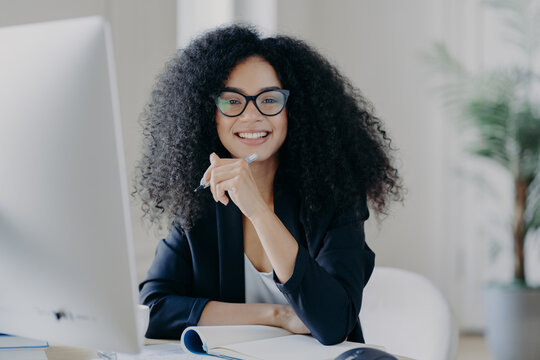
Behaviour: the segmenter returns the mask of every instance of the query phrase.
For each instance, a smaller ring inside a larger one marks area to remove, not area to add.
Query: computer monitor
[[[139,351],[141,340],[137,333],[137,293],[128,190],[124,159],[111,38],[108,24],[100,16],[11,27],[0,29],[0,332],[45,340],[54,343],[110,351],[133,353]]]

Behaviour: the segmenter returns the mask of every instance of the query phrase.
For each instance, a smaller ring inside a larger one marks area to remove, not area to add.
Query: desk
[[[77,348],[57,345],[51,345],[46,351],[47,356],[49,360],[94,360],[99,358],[95,350]],[[145,339],[144,345],[151,345],[174,342],[175,343],[179,343],[179,341],[165,340]],[[401,356],[395,355],[398,360],[414,360],[409,358]]]
[[[46,349],[46,353],[48,360],[94,360],[99,358],[95,350],[79,348],[57,345],[51,344],[49,348]],[[144,344],[146,345],[150,345],[175,342],[180,343],[180,341],[165,340],[145,339]]]

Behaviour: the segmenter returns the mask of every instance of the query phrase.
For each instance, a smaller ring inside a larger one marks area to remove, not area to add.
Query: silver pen
[[[203,179],[201,179],[200,184],[194,191],[194,193],[207,188],[211,185],[210,184],[209,182],[205,182],[203,177]],[[257,153],[253,153],[248,156],[244,159],[248,162],[248,164],[253,162],[257,160],[258,156]]]

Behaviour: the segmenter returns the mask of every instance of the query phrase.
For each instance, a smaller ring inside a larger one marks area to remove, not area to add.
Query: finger
[[[211,192],[215,202],[219,201],[218,200],[216,194],[216,186],[217,184],[214,176],[213,175],[213,171],[214,173],[215,169],[211,169],[210,174],[210,178],[208,182],[210,189]]]
[[[206,170],[203,175],[201,181],[206,183],[210,183],[211,173],[212,169],[217,168],[215,167],[221,166],[222,161],[220,160],[231,160],[229,159],[221,159],[217,154],[213,153],[211,154],[210,155],[210,165]]]
[[[216,185],[216,193],[220,195],[216,195],[217,199],[225,205],[227,205],[229,201],[229,199],[225,193],[225,191],[228,191],[230,197],[231,192],[235,192],[237,188],[236,187],[238,178],[236,177],[235,177],[228,180],[221,182],[220,183]]]
[[[210,154],[210,160],[211,164],[215,164],[213,163],[219,159],[221,158],[214,152]]]
[[[231,169],[241,164],[243,159],[237,159],[221,158],[217,157],[217,158],[213,157],[213,154],[211,154],[211,165],[207,169],[203,175],[202,180],[205,182],[209,183],[211,178],[211,173],[213,169],[222,168],[227,169]]]
[[[228,180],[235,176],[234,173],[234,167],[228,167],[224,168],[223,166],[217,168],[212,165],[213,167],[210,172],[210,177],[209,181],[210,189],[214,198],[216,202],[224,195],[221,193],[216,189],[217,185],[224,181]]]
[[[211,184],[210,186],[213,197],[216,203],[217,201],[222,202],[226,206],[229,200],[223,189],[222,191],[219,185],[220,184]]]
[[[216,200],[218,201],[223,198],[223,196],[226,190],[222,187],[218,186],[232,179],[238,179],[241,169],[233,168],[229,170],[217,169],[212,170],[212,177],[210,183],[211,189]]]
[[[216,161],[208,168],[203,176],[203,180],[207,183],[211,183],[212,173],[217,174],[216,170],[220,172],[223,171],[231,171],[242,166],[243,160],[239,159],[219,159],[219,161]]]
[[[233,172],[233,171],[241,169],[242,165],[237,162],[223,162],[222,164],[221,160],[219,163],[215,163],[212,165],[212,169],[210,173],[210,177],[215,176],[223,174],[229,172]]]
[[[229,201],[229,197],[225,194],[222,195],[222,196],[218,198],[218,201],[225,205],[226,206],[228,205]]]
[[[214,153],[211,153],[209,157],[210,161],[210,165],[206,170],[203,175],[201,181],[201,185],[203,182],[208,183],[210,180],[210,175],[211,171],[214,167],[214,164],[219,157],[218,155],[213,152]]]
[[[211,178],[210,183],[211,187],[213,182],[216,185],[224,181],[234,178],[245,178],[245,176],[249,176],[249,169],[245,167],[248,166],[241,163],[242,161],[232,164],[229,164],[214,168],[211,173]],[[218,199],[221,197],[221,193],[217,190],[215,194]]]
[[[211,176],[211,172],[213,168],[213,167],[211,164],[206,170],[203,175],[201,181],[201,185],[204,181],[204,183],[208,183],[210,180]]]
[[[220,158],[213,152],[210,157],[212,163],[203,176],[203,181],[209,185],[214,196],[214,200],[217,202],[220,198],[224,199],[223,195],[216,191],[215,185],[222,181],[226,180],[246,172],[249,174],[249,164],[243,159]]]

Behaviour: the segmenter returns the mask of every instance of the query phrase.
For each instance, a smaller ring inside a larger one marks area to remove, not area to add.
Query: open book
[[[325,346],[321,344],[313,336],[293,334],[281,328],[261,325],[236,325],[234,326],[195,326],[186,328],[181,337],[181,345],[186,353],[212,355],[228,359],[257,360],[296,360],[300,359],[321,360],[333,360],[342,353],[350,349],[362,347],[371,347],[384,350],[381,346],[366,345],[359,343],[346,341],[337,345]],[[406,359],[401,356],[397,359]]]

